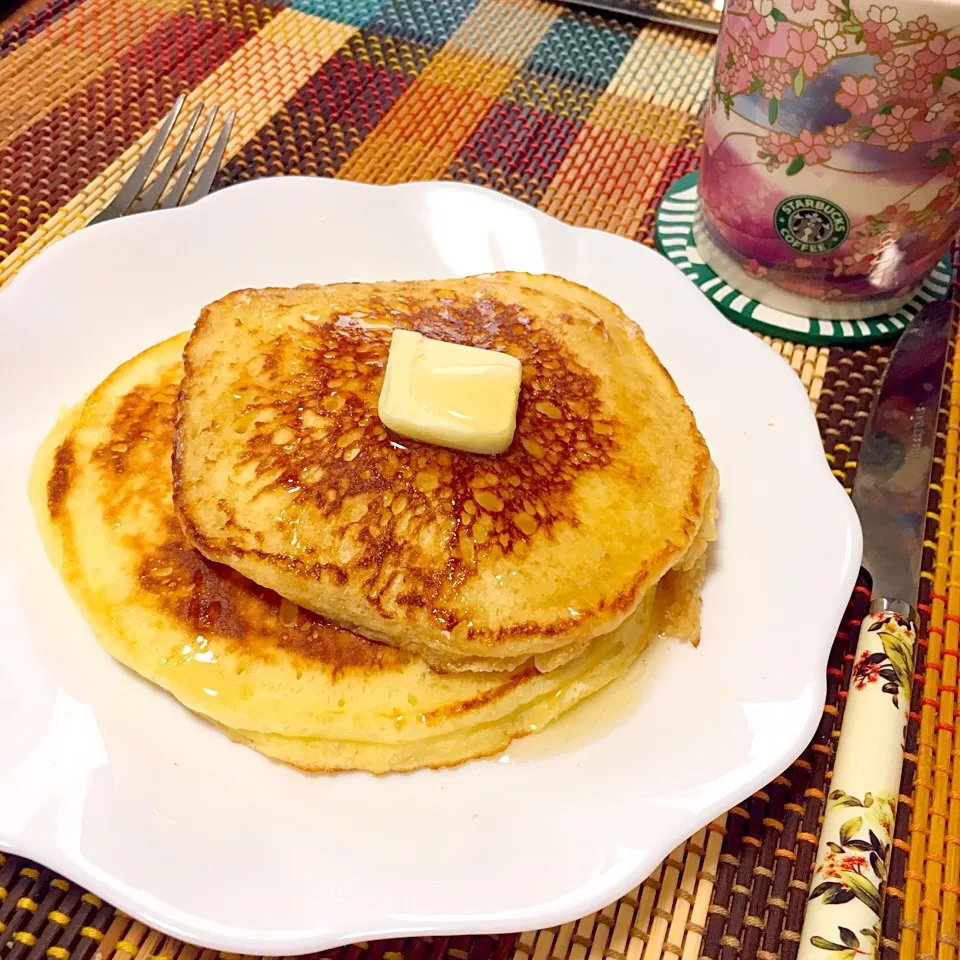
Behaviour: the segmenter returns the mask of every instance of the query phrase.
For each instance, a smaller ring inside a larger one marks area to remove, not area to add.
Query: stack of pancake
[[[697,642],[704,552],[714,533],[717,474],[692,414],[636,325],[600,295],[555,277],[503,273],[452,281],[337,285],[237,291],[206,307],[192,331],[158,344],[121,366],[56,426],[38,456],[30,493],[49,554],[102,644],[113,656],[222,728],[231,738],[303,769],[393,771],[450,765],[499,752],[515,737],[533,733],[626,671],[658,633]],[[502,456],[470,454],[391,435],[376,410],[394,328],[515,355],[523,368],[515,438]]]

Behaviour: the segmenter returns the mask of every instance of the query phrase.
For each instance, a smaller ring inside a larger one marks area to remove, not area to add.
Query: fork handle
[[[912,688],[917,615],[911,606],[903,601],[875,599],[861,627],[824,816],[822,830],[801,937],[797,960],[828,960],[841,951],[861,951],[873,957],[879,939],[882,904],[902,768],[904,735]]]

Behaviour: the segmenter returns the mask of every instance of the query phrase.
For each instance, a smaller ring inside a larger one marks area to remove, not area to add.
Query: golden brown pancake
[[[174,459],[175,501],[188,538],[204,555],[364,636],[419,654],[441,670],[512,669],[533,657],[542,669],[556,667],[623,623],[668,570],[693,566],[702,550],[698,534],[711,531],[716,473],[692,414],[636,325],[611,302],[584,288],[554,277],[504,273],[452,281],[335,285],[236,291],[204,309],[187,344]],[[439,339],[507,352],[522,360],[523,374],[514,442],[501,456],[472,455],[390,434],[378,418],[377,405],[392,329],[400,327]]]
[[[183,335],[157,345],[120,367],[55,428],[38,455],[30,493],[49,555],[101,643],[114,657],[221,727],[233,738],[266,754],[310,770],[364,769],[378,773],[452,764],[502,750],[513,738],[539,729],[629,668],[655,631],[653,597],[649,598],[617,629],[553,672],[541,674],[531,662],[510,673],[435,674],[420,657],[361,637],[287,601],[226,566],[208,560],[187,542],[173,509],[171,465],[176,398],[182,374]]]

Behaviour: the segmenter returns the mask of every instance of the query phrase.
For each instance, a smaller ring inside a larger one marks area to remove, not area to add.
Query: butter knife
[[[928,304],[906,328],[891,357],[865,429],[852,495],[863,529],[863,564],[872,579],[871,604],[860,630],[833,773],[828,788],[822,831],[801,934],[798,960],[826,960],[842,952],[875,956],[880,934],[880,919],[903,760],[903,741],[913,682],[915,644],[918,622],[915,606],[919,581],[929,488],[944,372],[951,341],[953,308],[950,302],[938,301]]]
[[[691,15],[676,13],[661,9],[655,0],[575,0],[570,6],[596,10],[605,13],[619,14],[630,18],[688,29],[716,37],[719,33],[719,17],[715,20]],[[707,0],[700,4],[707,9],[720,10],[724,9],[721,0],[711,3]],[[693,3],[695,8],[699,3]]]

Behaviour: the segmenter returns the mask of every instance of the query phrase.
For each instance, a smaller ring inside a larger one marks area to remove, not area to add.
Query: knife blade
[[[884,882],[890,852],[903,757],[903,740],[912,687],[918,618],[915,608],[921,567],[929,490],[944,373],[952,340],[953,306],[946,300],[927,304],[906,328],[891,357],[866,424],[852,495],[863,529],[863,564],[872,580],[870,609],[862,622],[851,677],[802,932],[798,960],[825,960],[831,951],[858,950],[874,954],[880,933]]]
[[[719,33],[719,22],[691,15],[675,13],[659,9],[654,2],[647,0],[640,2],[636,0],[570,0],[571,6],[595,10],[605,13],[619,14],[633,19],[650,21],[656,23],[688,29],[716,37]],[[718,6],[704,2],[707,9],[722,10],[722,5]]]
[[[863,565],[872,577],[872,599],[877,600],[885,598],[912,607],[919,578],[926,510],[943,376],[952,323],[952,305],[945,300],[930,303],[906,329],[890,360],[865,430],[852,495],[863,529]]]

